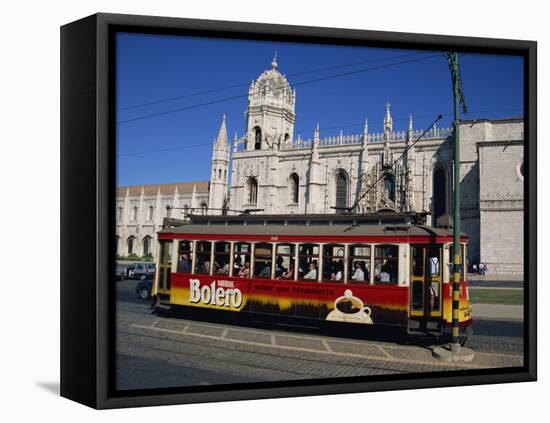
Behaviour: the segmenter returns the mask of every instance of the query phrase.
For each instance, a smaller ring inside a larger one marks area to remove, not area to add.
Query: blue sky
[[[347,134],[361,133],[364,120],[368,116],[370,132],[381,132],[386,102],[390,101],[395,130],[407,130],[409,113],[413,114],[415,129],[421,129],[430,124],[439,113],[444,115],[439,127],[449,127],[452,116],[452,92],[448,64],[442,53],[421,51],[191,37],[118,33],[117,42],[117,185],[131,185],[208,180],[213,142],[218,132],[222,115],[226,112],[229,137],[233,139],[235,131],[242,136],[245,126],[246,96],[250,82],[268,68],[276,50],[280,72],[286,75],[291,85],[297,84],[295,137],[310,138],[318,122],[321,137],[339,134],[341,128]],[[522,57],[473,54],[461,56],[461,69],[465,94],[470,111],[465,119],[523,116],[523,62]],[[319,78],[366,69],[367,71],[317,82],[298,84]],[[203,92],[227,87],[231,88],[208,93]],[[375,69],[382,66],[406,62],[401,64]],[[162,100],[184,96],[172,101]],[[216,102],[231,97],[239,98]]]

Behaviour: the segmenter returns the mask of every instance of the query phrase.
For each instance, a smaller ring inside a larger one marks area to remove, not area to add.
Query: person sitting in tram
[[[382,266],[379,276],[379,281],[384,283],[388,283],[391,282],[391,269],[389,265],[386,264]]]
[[[364,280],[369,281],[370,281],[370,271],[366,261],[364,260],[363,259],[360,263],[362,269],[364,274]]]
[[[188,254],[185,253],[180,255],[180,259],[178,265],[178,272],[189,273],[191,272],[191,262],[190,262]]]
[[[303,278],[305,279],[312,280],[316,280],[317,278],[317,266],[315,262],[311,262],[309,265],[309,272],[305,274]]]
[[[233,268],[234,266],[234,273],[232,274],[238,274],[242,266],[242,259],[239,255],[235,255],[234,259],[234,263]]]
[[[338,262],[334,264],[334,268],[332,273],[331,276],[331,280],[337,281],[341,281],[343,277],[343,265],[342,265]]]
[[[226,265],[220,266],[218,266],[218,268],[216,272],[218,274],[228,275],[229,274],[229,270],[230,266],[229,267],[229,262],[228,262],[224,264]]]
[[[249,262],[245,262],[245,263],[240,269],[238,273],[238,276],[241,277],[249,277],[250,273],[250,264]]]
[[[286,271],[280,276],[276,279],[293,280],[294,278],[294,264],[291,262],[289,266],[289,269]]]
[[[365,275],[360,262],[356,260],[353,264],[354,269],[351,278],[354,281],[364,281],[365,279]]]
[[[283,265],[284,260],[283,257],[279,256],[278,258],[277,256],[276,262],[275,273],[276,277],[278,277],[284,274],[286,271],[285,267]]]
[[[262,278],[270,278],[271,276],[271,262],[266,262],[264,266],[260,272],[258,276]]]

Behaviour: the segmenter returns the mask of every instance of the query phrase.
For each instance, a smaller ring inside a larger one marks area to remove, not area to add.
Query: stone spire
[[[392,133],[393,129],[393,120],[391,116],[391,112],[390,107],[391,109],[391,105],[388,101],[386,104],[386,112],[384,120],[384,132],[386,135],[390,135]]]
[[[212,210],[213,214],[220,214],[227,197],[228,183],[228,174],[230,159],[230,144],[229,146],[226,124],[226,116],[224,113],[218,134],[214,144],[211,165],[211,175],[209,189],[209,194],[208,207]],[[196,191],[193,196],[197,202]]]
[[[410,114],[408,131],[407,134],[407,143],[411,143],[413,140],[413,119],[412,114]]]
[[[234,134],[233,147],[233,153],[237,153],[238,147],[238,139],[237,132],[236,130]]]
[[[368,118],[365,118],[365,122],[364,126],[362,142],[363,142],[363,146],[366,146],[368,139]]]
[[[319,144],[319,124],[318,122],[314,131],[314,135],[313,142],[314,147],[318,146]]]
[[[226,114],[224,113],[222,117],[222,120],[219,132],[215,142],[215,149],[229,149],[228,140],[227,130],[226,125]]]
[[[321,211],[319,199],[322,198],[322,190],[323,190],[321,178],[321,163],[319,159],[319,154],[318,150],[319,142],[319,125],[317,124],[314,133],[313,147],[310,159],[308,177],[308,196],[306,206],[306,213],[317,213]]]
[[[272,61],[271,64],[272,69],[277,69],[278,65],[277,60],[277,51],[275,50],[274,56]]]
[[[319,159],[319,155],[318,150],[320,138],[319,135],[319,125],[318,123],[314,131],[313,146],[311,160],[312,158],[312,163],[317,163]]]

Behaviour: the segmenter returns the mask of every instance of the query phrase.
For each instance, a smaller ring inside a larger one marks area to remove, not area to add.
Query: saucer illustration
[[[334,309],[327,315],[326,320],[331,321],[336,321],[367,324],[373,324],[373,321],[371,317],[371,309],[367,306],[364,305],[363,301],[359,298],[354,296],[351,290],[347,289],[342,296],[337,298],[334,303]]]

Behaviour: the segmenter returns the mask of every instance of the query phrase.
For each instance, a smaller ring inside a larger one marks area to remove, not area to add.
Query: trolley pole
[[[454,150],[454,206],[453,229],[454,242],[453,243],[453,258],[452,309],[452,339],[449,345],[436,347],[431,351],[435,357],[448,362],[468,362],[474,360],[474,353],[470,348],[461,347],[459,340],[459,300],[462,250],[460,240],[461,231],[460,204],[460,147],[459,110],[459,102],[462,106],[465,113],[467,109],[462,88],[458,59],[458,54],[455,52],[448,52],[447,57],[451,74],[453,90],[454,109],[453,126]]]
[[[452,297],[452,338],[450,347],[453,352],[460,351],[459,334],[459,288],[461,268],[461,250],[460,237],[461,233],[460,200],[460,134],[458,117],[460,81],[459,82],[458,55],[455,51],[449,54],[449,64],[451,71],[453,89],[454,109],[453,125],[454,145],[454,206],[453,229],[453,274]]]

